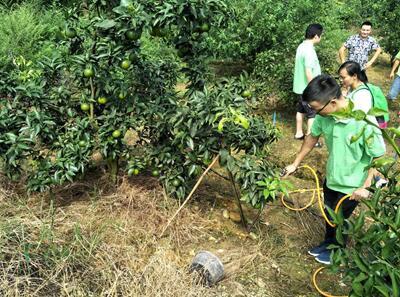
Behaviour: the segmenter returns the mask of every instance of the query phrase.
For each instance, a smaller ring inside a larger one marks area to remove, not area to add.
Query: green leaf
[[[264,197],[267,199],[270,195],[270,191],[268,189],[264,189],[263,192]]]
[[[114,20],[105,20],[103,21],[96,24],[95,23],[95,27],[98,27],[104,29],[109,29],[115,27],[116,23]]]
[[[365,213],[363,210],[357,218],[354,226],[354,232],[358,232],[364,224],[365,218]]]
[[[387,297],[391,296],[389,295],[389,291],[386,287],[382,285],[377,285],[379,286],[374,286],[374,288],[376,288],[383,296]]]
[[[218,126],[218,132],[222,132],[223,130],[223,128],[226,121],[227,123],[228,119],[229,118],[222,118],[219,123]]]
[[[126,7],[132,5],[132,2],[134,1],[130,0],[121,0],[120,2],[120,6]]]
[[[365,131],[366,127],[365,125],[357,134],[352,136],[350,140],[351,142],[352,143],[353,143],[359,140],[363,135]]]
[[[338,119],[347,119],[353,117],[351,116],[354,105],[352,101],[350,99],[348,106],[345,108],[340,110],[340,111],[333,113],[332,112],[332,116]]]
[[[249,123],[248,119],[242,115],[238,114],[240,115],[237,115],[235,119],[235,123],[239,124],[247,130],[248,129],[250,124]]]
[[[369,273],[369,269],[368,268],[364,262],[361,258],[357,253],[359,253],[356,251],[352,253],[353,259],[358,268],[363,272],[368,273]]]
[[[368,115],[371,115],[376,117],[379,116],[383,116],[387,114],[387,112],[386,111],[376,107],[373,108],[368,111]]]
[[[341,225],[337,226],[336,231],[336,238],[339,244],[344,245],[345,242],[343,234],[343,227],[344,226]]]
[[[352,288],[355,293],[360,296],[363,296],[364,290],[364,289],[361,283],[359,282],[353,282],[352,284]]]
[[[359,283],[367,279],[368,279],[368,274],[366,274],[362,272],[358,275],[358,276],[354,278],[353,282],[358,283]]]
[[[376,168],[380,168],[385,166],[387,165],[391,165],[397,161],[392,157],[386,156],[383,157],[378,159],[377,159],[372,162],[372,166]]]
[[[191,165],[188,173],[190,177],[193,173],[194,173],[197,167],[196,165]]]
[[[187,144],[190,149],[193,150],[194,150],[194,143],[192,138],[188,138],[187,140]]]
[[[366,117],[366,115],[364,111],[360,110],[354,110],[353,112],[352,110],[351,116],[358,121],[364,120]]]
[[[399,297],[399,289],[397,280],[395,275],[394,272],[388,269],[388,271],[392,284],[392,296],[395,297]]]
[[[388,131],[392,132],[395,136],[399,137],[400,135],[400,127],[394,128],[395,127],[391,127],[387,129]]]

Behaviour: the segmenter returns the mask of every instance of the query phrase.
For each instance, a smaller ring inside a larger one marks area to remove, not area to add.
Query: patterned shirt
[[[348,59],[346,60],[358,62],[363,70],[368,61],[368,57],[371,52],[381,47],[374,38],[369,36],[365,39],[358,35],[353,35],[348,38],[344,45],[348,50]]]

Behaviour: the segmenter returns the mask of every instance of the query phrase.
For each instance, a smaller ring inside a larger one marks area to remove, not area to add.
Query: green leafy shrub
[[[4,65],[16,57],[21,56],[28,60],[35,60],[51,53],[54,48],[53,40],[55,35],[55,32],[63,21],[63,17],[60,11],[53,9],[42,10],[39,5],[35,4],[26,3],[18,6],[13,6],[12,10],[0,10],[0,65]]]
[[[390,54],[394,57],[400,49],[398,41],[398,34],[400,27],[400,25],[398,21],[398,17],[400,13],[400,2],[393,0],[378,1],[380,2],[367,1],[368,5],[370,8],[371,14],[370,14],[374,23],[374,28],[376,28],[382,38],[380,41],[380,45]]]
[[[0,156],[4,161],[3,171],[11,178],[16,180],[22,176],[26,178],[28,191],[50,191],[55,187],[83,177],[91,166],[96,166],[96,160],[103,159],[108,166],[112,178],[115,182],[120,169],[136,176],[142,171],[154,172],[169,194],[179,198],[184,198],[197,178],[213,159],[220,158],[221,164],[241,186],[246,201],[257,207],[261,207],[275,196],[264,195],[262,187],[256,186],[258,181],[276,177],[273,166],[267,161],[267,147],[278,137],[277,130],[260,116],[254,115],[247,99],[251,94],[242,84],[231,80],[211,83],[207,80],[207,52],[203,41],[210,26],[225,19],[224,2],[212,0],[200,1],[179,1],[173,0],[150,3],[146,1],[126,1],[125,5],[113,7],[112,3],[93,0],[88,11],[83,7],[77,7],[69,11],[62,35],[52,56],[41,59],[36,63],[20,57],[8,65],[11,70],[0,74],[0,96],[5,99],[0,102],[0,129],[6,133],[0,134]],[[175,87],[180,76],[187,80],[186,92],[176,92]],[[137,136],[130,144],[128,131]]]

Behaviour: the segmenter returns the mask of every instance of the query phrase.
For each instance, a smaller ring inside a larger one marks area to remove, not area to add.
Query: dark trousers
[[[340,199],[346,195],[346,194],[332,190],[328,188],[325,180],[323,187],[324,195],[324,199],[325,205],[335,211],[336,206]],[[345,219],[349,218],[352,213],[358,204],[358,201],[353,200],[345,199],[341,206],[342,212]],[[339,245],[336,239],[336,228],[330,226],[327,222],[326,225],[325,242],[329,244],[335,244]],[[326,209],[325,210],[326,215],[330,219],[332,219]],[[346,241],[346,236],[345,239]]]

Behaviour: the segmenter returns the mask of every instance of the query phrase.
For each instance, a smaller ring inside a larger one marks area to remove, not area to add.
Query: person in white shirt
[[[344,94],[353,102],[354,106],[353,110],[361,110],[367,113],[373,107],[373,103],[372,96],[370,90],[366,87],[366,83],[368,83],[368,79],[365,72],[357,62],[352,61],[348,61],[339,66],[339,77],[341,84],[345,89]],[[368,119],[377,124],[376,118],[373,116],[368,116]]]

